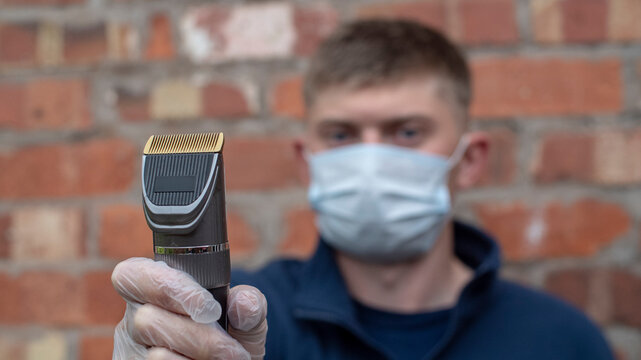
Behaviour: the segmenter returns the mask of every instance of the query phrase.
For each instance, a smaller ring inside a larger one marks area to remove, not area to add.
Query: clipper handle
[[[221,306],[221,316],[218,322],[223,329],[227,330],[227,298],[229,293],[230,273],[230,260],[228,242],[220,245],[186,248],[188,247],[180,247],[172,248],[155,246],[155,260],[160,261],[164,261],[168,266],[185,272],[192,276],[197,282],[211,293]]]
[[[226,332],[228,328],[227,307],[227,301],[229,293],[229,285],[224,286],[215,288],[207,289],[214,297],[216,301],[218,301],[221,306],[222,310],[220,319],[218,321],[219,324]]]

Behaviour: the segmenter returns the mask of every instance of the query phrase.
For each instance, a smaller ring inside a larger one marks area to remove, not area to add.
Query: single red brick
[[[231,212],[227,212],[227,219],[228,237],[230,244],[230,251],[232,258],[244,258],[253,254],[258,249],[258,239],[256,234],[248,223],[238,214]]]
[[[103,257],[118,259],[123,259],[131,257],[146,257],[153,258],[153,244],[152,233],[146,222],[142,206],[141,204],[117,204],[113,205],[109,205],[101,209],[100,216],[100,229],[99,242],[100,252]]]
[[[464,0],[457,3],[460,20],[462,24],[462,40],[468,44],[502,44],[515,43],[519,36],[515,18],[514,2],[511,0]]]
[[[358,9],[358,16],[365,18],[397,18],[417,21],[443,31],[447,30],[447,25],[446,6],[445,1],[411,1],[409,2],[379,3],[364,5]]]
[[[123,90],[119,90],[117,93],[117,105],[120,116],[120,118],[126,121],[137,122],[150,120],[150,103],[148,94],[136,94]]]
[[[3,99],[0,103],[0,127],[5,128],[20,128],[25,110],[25,88],[23,84],[11,83],[0,84],[0,99]]]
[[[23,129],[57,129],[61,128],[78,129],[85,129],[91,124],[89,86],[83,79],[41,79],[27,84],[26,91],[25,113],[19,126]]]
[[[25,323],[66,326],[82,324],[84,320],[83,307],[83,295],[84,291],[81,280],[68,274],[53,272],[28,272],[23,274],[17,279],[20,287],[20,300]]]
[[[502,117],[536,115],[572,115],[596,113],[611,113],[619,111],[622,107],[623,99],[620,61],[616,59],[590,60],[580,59],[559,59],[487,58],[474,61],[472,67],[475,78],[473,91],[475,95],[472,111],[473,115],[479,117]]]
[[[272,102],[271,100],[272,113],[276,115],[298,119],[302,119],[305,115],[305,104],[302,91],[303,91],[303,81],[302,77],[297,75],[282,80],[276,84],[272,91]]]
[[[508,260],[522,261],[558,257],[585,257],[594,255],[617,238],[627,232],[631,225],[629,214],[617,204],[602,202],[590,199],[584,199],[568,205],[557,203],[550,203],[543,207],[528,208],[523,203],[505,204],[489,204],[477,206],[477,213],[481,222],[491,233],[495,234]]]
[[[171,22],[168,16],[163,14],[156,14],[152,17],[149,29],[149,38],[146,50],[146,58],[153,60],[164,60],[172,58],[175,53],[171,28]]]
[[[37,37],[37,28],[36,24],[31,23],[27,24],[4,24],[0,25],[0,64],[19,65],[33,65],[36,61]]]
[[[639,310],[639,305],[641,302],[641,276],[622,270],[611,272],[611,282],[613,306],[612,306],[614,321],[637,328],[641,327],[641,313]]]
[[[483,176],[479,182],[478,186],[497,185],[505,185],[513,182],[517,167],[515,158],[516,146],[515,136],[513,132],[505,129],[495,130],[488,133],[490,137],[490,144],[489,157],[487,169]]]
[[[11,226],[11,217],[5,214],[1,214],[0,217],[0,259],[6,259],[9,255],[10,251],[9,246],[9,230]]]
[[[114,346],[114,341],[113,336],[83,336],[80,341],[79,360],[111,360]]]
[[[594,172],[594,150],[595,144],[594,137],[584,134],[566,133],[568,134],[553,134],[545,137],[541,145],[533,167],[533,172],[537,181],[546,183],[571,179],[578,180],[589,180]]]
[[[227,138],[225,146],[225,160],[227,188],[231,190],[245,190],[258,189],[263,190],[278,189],[297,186],[300,184],[298,177],[298,170],[294,155],[293,140],[285,138]]]
[[[73,64],[97,63],[107,56],[108,49],[106,29],[105,24],[92,24],[92,25],[68,27],[64,30],[64,58],[66,62]]]
[[[284,239],[279,246],[279,253],[289,256],[304,258],[308,257],[315,251],[318,241],[318,233],[315,224],[314,212],[307,208],[302,209],[294,209],[286,214],[286,225],[287,231]]]
[[[24,84],[22,83],[4,84],[0,86],[0,98],[4,100],[0,106],[0,126],[12,128],[17,130],[50,129],[68,128],[73,129],[84,129],[91,123],[90,116],[90,99],[89,90],[86,82],[80,79],[64,79],[44,78]]]
[[[25,300],[21,298],[22,294],[20,290],[20,281],[9,274],[0,273],[0,288],[2,292],[0,296],[0,323],[5,324],[18,324],[23,322],[25,314],[24,314],[22,305]]]
[[[607,0],[566,0],[561,2],[563,18],[563,32],[565,40],[569,42],[593,42],[605,40],[607,33]]]
[[[548,207],[546,215],[546,222],[550,227],[550,240],[558,250],[556,252],[560,254],[564,252],[574,252],[578,255],[592,255],[628,231],[631,225],[629,214],[618,204],[602,202],[596,200],[586,199],[577,202],[569,206],[553,203]]]
[[[294,11],[294,25],[296,29],[297,37],[294,49],[295,53],[299,55],[310,55],[315,51],[321,41],[331,33],[336,27],[338,23],[338,15],[335,9],[327,6],[326,7],[308,8],[297,7]]]
[[[5,83],[0,85],[0,105],[0,128],[13,128],[15,129],[20,128],[23,121],[23,115],[25,111],[25,89],[23,84]]]
[[[25,148],[10,152],[0,153],[0,166],[3,170],[0,174],[0,198],[69,197],[111,193],[127,190],[134,180],[136,166],[138,158],[137,153],[131,143],[120,139],[109,139],[105,140],[93,140],[70,144],[57,144]]]
[[[207,117],[218,118],[227,118],[247,116],[251,114],[248,104],[243,91],[234,85],[221,83],[211,83],[202,88],[202,93],[203,115]]]
[[[113,287],[111,280],[111,272],[106,272],[90,272],[84,275],[83,280],[84,300],[83,298],[85,324],[98,325],[116,325],[124,315],[126,304]]]

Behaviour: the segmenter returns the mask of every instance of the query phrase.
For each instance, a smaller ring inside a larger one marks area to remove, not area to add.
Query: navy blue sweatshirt
[[[572,360],[613,359],[612,353],[597,327],[575,308],[550,296],[499,278],[500,258],[498,246],[491,238],[470,226],[454,223],[455,254],[474,271],[473,279],[465,286],[455,306],[447,311],[440,310],[444,326],[435,339],[432,335],[427,352],[418,359],[517,359],[524,360],[555,359]],[[278,260],[255,272],[233,271],[232,284],[248,284],[256,287],[264,293],[268,302],[268,330],[265,359],[293,359],[316,360],[349,359],[392,359],[398,356],[369,332],[359,318],[359,306],[350,297],[334,259],[332,249],[320,239],[316,253],[308,260]]]

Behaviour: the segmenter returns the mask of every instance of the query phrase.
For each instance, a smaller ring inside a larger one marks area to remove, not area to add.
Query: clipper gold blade
[[[206,152],[216,153],[222,150],[224,139],[223,133],[199,133],[197,134],[154,135],[149,138],[144,148],[144,155],[159,154],[199,153],[208,153]]]

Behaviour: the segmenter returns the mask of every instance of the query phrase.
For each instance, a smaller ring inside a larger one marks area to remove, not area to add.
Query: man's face
[[[322,90],[316,96],[314,103],[309,110],[308,127],[306,142],[307,150],[313,153],[341,146],[362,143],[379,143],[406,147],[421,152],[450,156],[458,143],[461,133],[461,118],[463,111],[457,109],[452,95],[447,93],[438,77],[420,76],[393,83],[361,89],[352,89],[344,87],[334,87]]]

